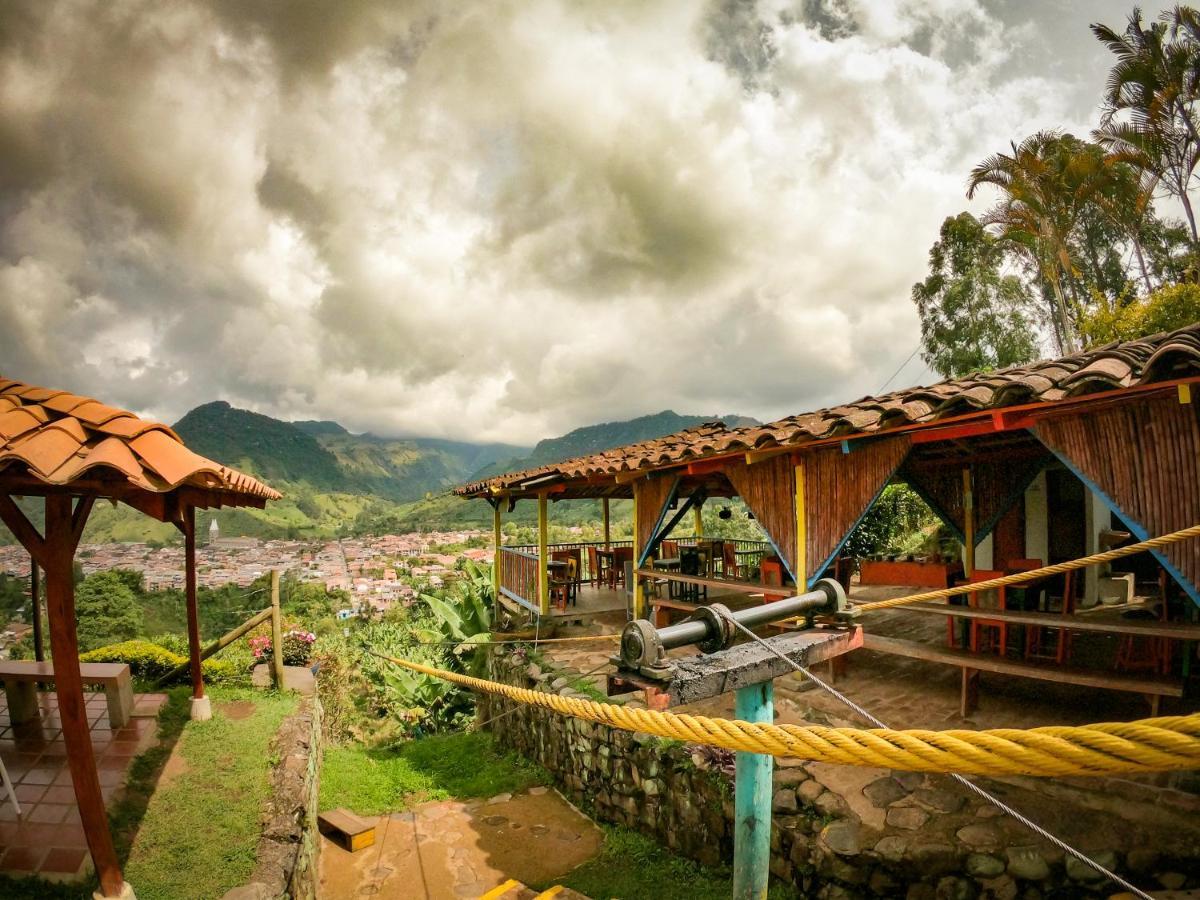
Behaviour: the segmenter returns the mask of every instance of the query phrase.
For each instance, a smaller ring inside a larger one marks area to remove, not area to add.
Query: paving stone
[[[783,789],[775,791],[772,801],[772,806],[774,812],[781,813],[794,813],[799,810],[795,791],[790,789]]]
[[[825,816],[846,816],[849,812],[849,808],[844,798],[838,794],[825,790],[813,803],[814,807]]]
[[[920,829],[930,818],[929,813],[919,807],[909,806],[907,807],[893,807],[888,810],[886,821],[889,826],[910,830]]]
[[[971,881],[957,876],[950,875],[939,879],[935,892],[936,900],[973,900],[977,895],[977,889]]]
[[[814,802],[825,790],[824,786],[814,780],[810,780],[800,784],[796,790],[798,795],[806,801],[810,803]]]
[[[870,783],[864,787],[862,793],[877,808],[884,809],[908,795],[908,791],[894,778],[890,774]]]
[[[1016,900],[1018,893],[1017,883],[1011,876],[1002,875],[996,878],[980,880],[980,885],[984,889],[987,900]]]
[[[956,836],[961,842],[974,849],[987,849],[999,846],[1002,841],[1001,835],[997,829],[990,824],[982,823],[974,823],[963,827],[956,832]]]
[[[991,855],[979,853],[974,853],[967,857],[966,869],[969,874],[976,878],[984,879],[995,878],[1004,874],[1006,867],[1005,861]]]
[[[1184,874],[1176,872],[1168,872],[1157,875],[1158,880],[1162,887],[1168,890],[1181,890],[1186,883],[1187,879]]]
[[[964,806],[966,798],[959,792],[937,788],[918,789],[913,794],[913,799],[939,812],[948,813],[956,812]]]
[[[855,855],[861,851],[861,835],[859,826],[856,822],[849,820],[842,820],[832,823],[823,828],[819,836],[820,841],[833,852],[842,855]]]
[[[1072,856],[1067,856],[1065,860],[1065,866],[1067,877],[1075,881],[1092,882],[1107,878],[1102,874],[1092,867]],[[1115,869],[1117,862],[1116,854],[1110,850],[1105,850],[1095,853],[1089,854],[1094,861],[1110,871]]]
[[[893,863],[898,863],[904,858],[908,848],[908,842],[904,837],[897,835],[890,835],[884,837],[876,843],[873,849],[883,860]]]
[[[1043,855],[1035,847],[1009,847],[1006,852],[1008,862],[1006,871],[1015,878],[1023,880],[1040,881],[1046,879],[1050,873],[1049,865]]]

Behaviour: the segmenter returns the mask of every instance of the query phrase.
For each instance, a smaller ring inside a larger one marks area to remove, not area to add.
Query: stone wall
[[[301,698],[298,711],[283,721],[272,744],[272,755],[280,760],[273,773],[271,791],[262,834],[258,843],[256,867],[248,883],[227,893],[223,900],[316,900],[318,879],[317,855],[319,850],[317,826],[319,776],[322,756],[321,705],[315,695]]]
[[[925,900],[1112,896],[1117,890],[1094,873],[946,777],[828,765],[783,759],[776,764],[771,869],[776,878],[796,885],[804,897],[840,898],[883,896]],[[599,820],[627,826],[709,866],[732,861],[732,755],[575,720],[523,705],[488,724],[501,743],[548,769],[566,795]],[[1158,792],[1153,803],[1132,803],[1126,782],[1018,780],[985,783],[991,791],[1145,889],[1200,886],[1200,850],[1195,823],[1200,804],[1190,793]],[[518,651],[494,655],[491,677],[502,682],[568,696],[588,696],[572,674],[547,670]],[[481,700],[480,717],[485,721],[513,708],[511,702],[491,697]]]

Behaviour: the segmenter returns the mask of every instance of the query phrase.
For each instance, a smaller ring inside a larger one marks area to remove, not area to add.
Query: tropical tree
[[[982,217],[983,224],[996,227],[998,236],[1027,259],[1048,285],[1054,302],[1050,316],[1059,350],[1072,353],[1077,347],[1073,310],[1082,304],[1081,296],[1066,296],[1075,286],[1076,267],[1074,242],[1081,219],[1101,195],[1111,191],[1115,175],[1110,159],[1096,147],[1068,134],[1042,130],[1011,146],[1011,153],[999,153],[985,159],[970,172],[967,196],[972,199],[981,186],[990,185],[1000,190],[1000,201]]]
[[[143,627],[143,613],[136,596],[129,586],[125,577],[118,571],[104,571],[90,575],[76,588],[75,599],[79,645],[81,652],[137,637]]]
[[[1120,340],[1130,340],[1160,332],[1172,331],[1200,320],[1200,284],[1178,284],[1165,287],[1142,299],[1136,299],[1120,305],[1101,304],[1080,317],[1080,330],[1088,344],[1092,346]]]
[[[1147,188],[1160,188],[1179,201],[1185,213],[1193,245],[1198,239],[1196,222],[1188,192],[1200,155],[1200,141],[1195,104],[1200,76],[1200,22],[1194,9],[1179,6],[1156,23],[1144,23],[1137,7],[1131,13],[1123,33],[1102,24],[1091,25],[1094,35],[1117,57],[1108,77],[1100,126],[1095,133],[1096,140],[1121,160],[1130,163],[1145,175]]]
[[[1002,274],[1006,248],[970,213],[964,212],[943,221],[939,238],[929,252],[930,275],[912,287],[912,297],[920,315],[922,335],[922,358],[945,378],[1022,363],[1034,359],[1038,353],[1030,310],[1034,301],[1027,287],[1014,274]]]

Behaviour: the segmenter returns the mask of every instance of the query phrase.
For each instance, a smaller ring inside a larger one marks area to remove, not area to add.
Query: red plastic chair
[[[1045,626],[1029,626],[1026,631],[1025,659],[1052,659],[1059,664],[1064,664],[1069,660],[1071,649],[1071,632],[1067,627]],[[1074,571],[1069,571],[1063,574],[1063,595],[1061,599],[1060,615],[1065,618],[1073,615],[1075,610],[1075,588]],[[1055,635],[1053,652],[1046,648],[1052,631]]]
[[[987,652],[995,652],[1002,657],[1006,654],[1008,625],[1005,620],[977,619],[970,619],[970,649],[972,653]],[[1003,577],[1005,573],[997,570],[976,570],[968,579],[969,583],[977,583]],[[1006,592],[1004,586],[988,590],[995,592],[997,599],[997,610],[1006,611]],[[983,608],[980,604],[980,591],[973,591],[968,594],[968,605],[972,608]]]

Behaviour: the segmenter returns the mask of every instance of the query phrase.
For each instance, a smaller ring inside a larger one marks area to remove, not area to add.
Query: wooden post
[[[735,753],[735,835],[732,897],[736,900],[765,900],[768,888],[771,844],[773,757],[767,754],[740,752]],[[773,721],[773,682],[769,680],[735,690],[735,716],[738,720],[756,723],[769,723]]]
[[[693,505],[694,523],[694,533],[696,537],[703,537],[704,533],[702,514],[702,503],[697,503]]]
[[[99,878],[102,896],[116,898],[125,894],[126,888],[113,843],[96,766],[81,678],[75,613],[73,567],[74,552],[91,504],[91,498],[82,498],[73,514],[69,495],[48,495],[45,500],[46,520],[42,565],[45,571],[45,590],[59,714],[76,799],[89,850]]]
[[[495,498],[493,509],[493,534],[494,546],[492,579],[493,585],[493,595],[495,608],[499,610],[499,603],[501,579],[501,549],[502,541],[501,502],[500,498]]]
[[[276,688],[282,690],[284,686],[284,670],[282,644],[282,631],[280,605],[279,574],[277,570],[272,570],[270,582],[271,586],[272,656],[272,678]]]
[[[189,653],[189,662],[193,693],[190,712],[192,720],[205,721],[211,718],[211,703],[205,695],[203,678],[197,596],[195,508],[188,504],[182,511],[182,520],[185,548],[185,594],[187,614]]]
[[[45,657],[40,580],[40,570],[37,562],[31,553],[30,560],[31,569],[30,578],[33,636],[35,660],[39,662],[45,661]]]
[[[547,496],[544,492],[538,494],[538,602],[541,616],[548,616],[550,607],[548,565],[549,561],[548,548],[548,503]]]
[[[634,561],[633,570],[638,569],[637,562],[640,558],[641,552],[639,534],[638,498],[640,481],[634,481],[632,485],[633,503],[632,557]],[[631,576],[633,583],[626,585],[627,590],[632,590],[633,602],[632,616],[635,620],[645,617],[645,604],[641,579],[635,575]]]
[[[964,516],[964,570],[966,577],[972,575],[975,569],[975,535],[974,502],[971,470],[969,466],[962,470]]]
[[[796,540],[795,578],[798,590],[802,592],[808,589],[807,554],[806,550],[807,538],[806,506],[805,493],[806,488],[805,477],[805,467],[803,462],[799,462],[794,466],[795,482]]]
[[[602,499],[602,509],[603,537],[605,549],[611,549],[610,509],[610,501],[607,496]]]

